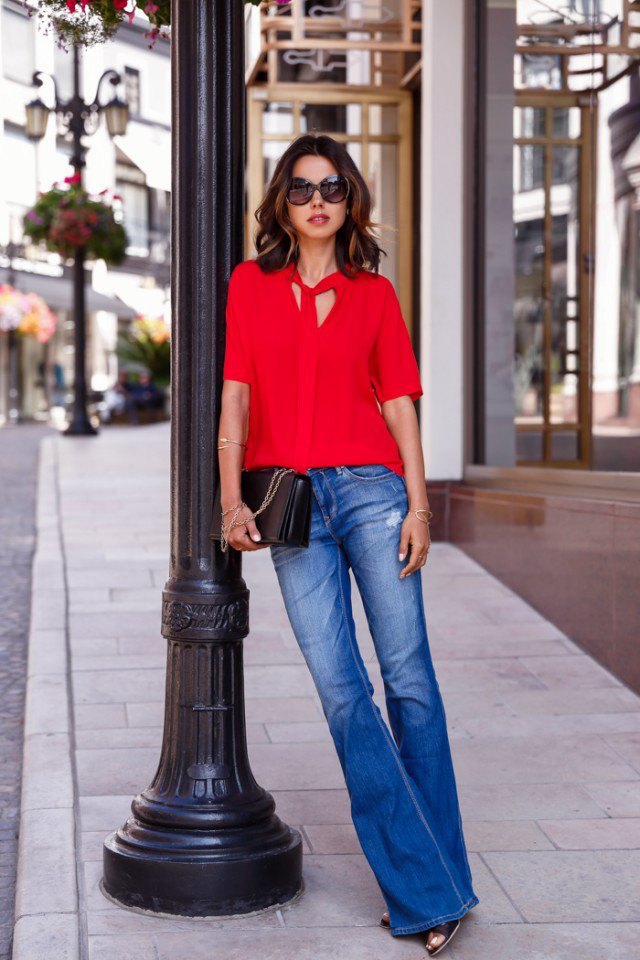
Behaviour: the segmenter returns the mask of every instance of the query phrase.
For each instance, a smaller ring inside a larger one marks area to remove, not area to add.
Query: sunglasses
[[[331,203],[338,203],[346,199],[349,194],[349,183],[346,177],[338,174],[326,177],[318,184],[314,184],[304,178],[296,177],[291,180],[288,189],[286,199],[294,205],[304,205],[310,201],[316,188],[320,191],[321,197]]]

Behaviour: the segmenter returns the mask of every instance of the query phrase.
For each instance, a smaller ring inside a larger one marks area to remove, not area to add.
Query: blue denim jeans
[[[381,464],[309,469],[313,492],[309,547],[270,546],[271,554],[290,623],[313,678],[345,778],[357,837],[386,900],[393,935],[412,934],[460,917],[477,904],[465,844],[443,704],[430,653],[424,611],[420,569],[400,580],[398,574],[408,561],[398,561],[400,529],[408,508],[405,479]],[[357,644],[351,605],[349,567],[353,570],[380,666],[391,732],[373,698],[373,688]]]

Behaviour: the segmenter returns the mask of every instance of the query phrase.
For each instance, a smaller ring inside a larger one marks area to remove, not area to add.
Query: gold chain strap
[[[260,507],[250,516],[240,520],[237,519],[239,513],[243,507],[249,507],[243,500],[236,508],[236,512],[227,526],[222,521],[221,530],[221,548],[222,552],[226,552],[228,545],[227,533],[236,526],[244,525],[251,520],[255,520],[258,515],[265,510],[274,497],[284,476],[290,472],[295,472],[294,468],[280,468],[273,476],[266,494]]]

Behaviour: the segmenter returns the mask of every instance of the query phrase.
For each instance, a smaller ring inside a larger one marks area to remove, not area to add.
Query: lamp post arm
[[[121,75],[114,69],[105,70],[99,79],[94,100],[89,106],[94,109],[99,111],[103,109],[104,105],[100,101],[100,93],[103,82],[104,82],[108,79],[114,88],[118,86],[122,81]]]
[[[35,70],[32,76],[32,86],[37,87],[44,87],[44,77],[50,80],[53,86],[54,94],[54,104],[52,109],[57,113],[59,110],[64,109],[67,105],[60,100],[59,93],[59,88],[55,76],[44,71],[40,70]]]

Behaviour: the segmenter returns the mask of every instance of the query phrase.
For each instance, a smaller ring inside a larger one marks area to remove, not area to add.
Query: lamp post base
[[[182,837],[174,831],[158,832],[157,844],[152,849],[131,843],[130,832],[136,833],[136,821],[130,818],[125,826],[109,835],[103,844],[103,886],[107,895],[125,906],[161,913],[193,917],[221,917],[248,913],[285,903],[293,899],[302,887],[302,839],[300,833],[273,816],[261,832],[260,843],[256,843],[255,830],[247,830],[245,856],[233,842],[233,850],[225,850],[224,839],[211,832],[200,838],[185,833]],[[148,825],[142,829],[149,838]],[[208,842],[209,850],[202,849]]]
[[[80,436],[85,435],[90,436],[94,436],[98,434],[98,430],[93,425],[87,416],[74,416],[66,428],[63,432],[63,435],[72,436]]]

